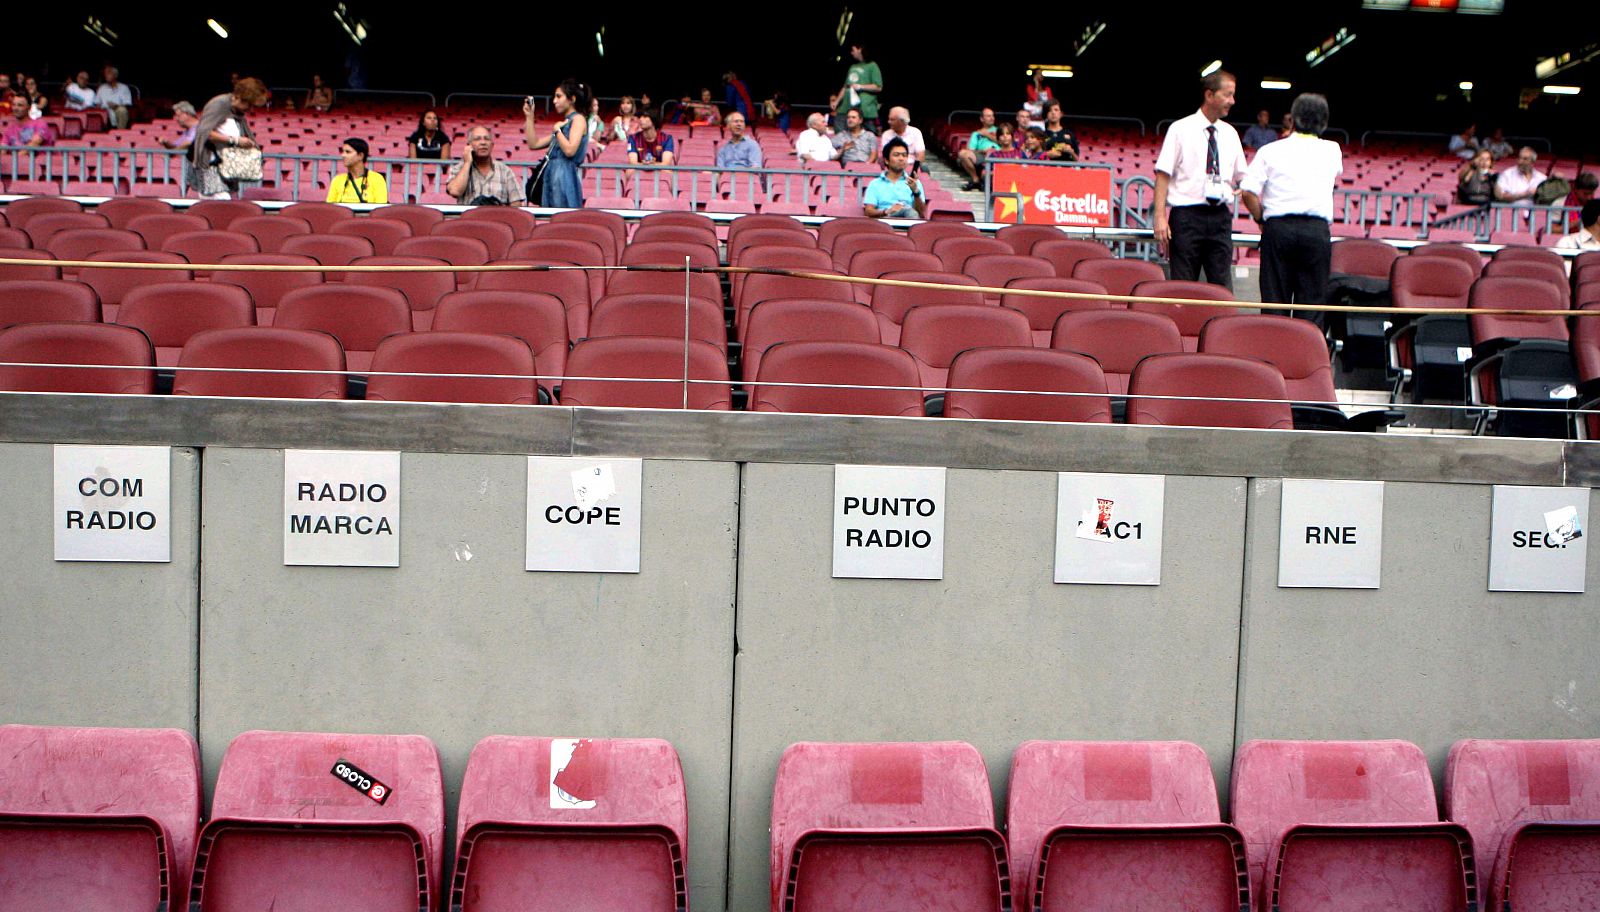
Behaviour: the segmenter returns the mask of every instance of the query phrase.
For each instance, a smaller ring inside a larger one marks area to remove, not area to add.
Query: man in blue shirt
[[[920,182],[905,171],[909,155],[908,147],[903,140],[894,137],[886,143],[881,153],[886,172],[868,184],[863,195],[864,215],[874,218],[924,218],[927,204]]]
[[[763,167],[763,160],[760,145],[745,133],[745,117],[736,111],[728,115],[724,122],[729,136],[717,151],[716,164],[718,168],[745,168],[758,169]]]

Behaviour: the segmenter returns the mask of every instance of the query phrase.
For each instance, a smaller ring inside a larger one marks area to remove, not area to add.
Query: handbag
[[[260,181],[262,177],[262,156],[259,149],[242,149],[235,146],[221,148],[218,169],[224,179],[238,181]]]
[[[549,161],[551,153],[547,153],[545,157],[539,160],[534,166],[525,183],[525,203],[530,206],[539,206],[542,201],[542,192],[544,172]]]

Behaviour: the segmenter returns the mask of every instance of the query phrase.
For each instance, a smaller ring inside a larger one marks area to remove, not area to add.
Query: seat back
[[[255,325],[254,307],[249,293],[240,287],[210,282],[149,283],[126,293],[117,315],[117,323],[141,330],[156,348],[157,364],[164,366],[176,365],[180,350],[192,336],[204,330]]]
[[[199,215],[172,212],[136,216],[127,222],[126,228],[141,235],[148,249],[159,250],[168,238],[173,235],[187,232],[211,230],[211,223]]]
[[[612,262],[616,262],[620,257],[621,251],[627,242],[627,222],[623,217],[612,212],[579,209],[555,213],[550,219],[550,224],[563,226],[572,225],[594,225],[606,228],[613,235]]]
[[[812,239],[812,245],[815,246],[815,237],[802,223],[786,214],[769,213],[745,215],[735,219],[728,225],[728,242],[730,249],[745,232],[753,230],[770,231],[783,230],[793,234],[804,234]]]
[[[1055,270],[1057,276],[1063,278],[1073,278],[1077,263],[1087,259],[1111,259],[1114,255],[1105,245],[1098,242],[1082,239],[1065,238],[1060,240],[1037,241],[1031,249],[1031,255],[1049,262]]]
[[[971,348],[959,353],[950,365],[943,413],[946,417],[982,419],[1110,423],[1111,414],[1104,373],[1093,359],[1077,353],[1028,347]],[[1068,396],[1030,395],[1021,391],[1093,394]],[[968,392],[981,389],[1020,391],[1012,394]]]
[[[630,244],[653,243],[681,243],[707,247],[714,250],[718,244],[716,232],[714,226],[704,225],[693,226],[662,223],[648,223],[649,215],[634,233]]]
[[[154,391],[154,354],[150,341],[141,331],[130,327],[83,322],[79,323],[29,323],[0,329],[0,362],[43,364],[122,365],[128,369],[0,366],[0,390],[15,392],[45,392],[149,395]]]
[[[368,218],[382,218],[395,219],[407,223],[411,228],[411,237],[427,236],[433,226],[443,221],[444,217],[442,212],[433,207],[413,204],[391,204],[374,209],[368,213]]]
[[[541,385],[552,387],[559,385],[565,372],[569,344],[565,311],[559,298],[549,294],[517,291],[475,289],[450,293],[441,298],[435,311],[432,326],[433,331],[445,331],[504,334],[521,339],[532,350]]]
[[[578,341],[568,356],[568,376],[560,391],[561,404],[571,406],[598,406],[683,409],[685,392],[684,375],[685,343],[680,339],[639,336],[626,336]],[[726,356],[710,343],[691,341],[688,345],[688,379],[711,382],[687,384],[688,408],[699,410],[727,410],[732,407]],[[660,384],[597,379],[610,377],[661,379]]]
[[[1382,241],[1362,238],[1344,238],[1332,244],[1330,272],[1333,274],[1354,275],[1387,279],[1390,275],[1393,264],[1400,256],[1399,249]]]
[[[1275,367],[1263,361],[1223,355],[1187,354],[1152,355],[1137,364],[1129,381],[1127,419],[1129,424],[1141,424],[1268,429],[1293,429],[1293,421],[1283,377]],[[1206,397],[1201,399],[1142,399],[1140,395]],[[1278,400],[1269,402],[1220,401],[1216,399],[1245,399]]]
[[[250,236],[255,239],[261,253],[278,253],[287,239],[296,235],[309,234],[313,231],[311,223],[305,219],[279,214],[274,215],[248,216],[234,220],[229,226],[229,231]]]
[[[1482,271],[1484,264],[1483,257],[1477,252],[1461,244],[1439,242],[1425,244],[1412,249],[1409,256],[1436,257],[1451,259],[1467,265],[1473,272],[1474,277]]]
[[[1237,314],[1217,317],[1207,323],[1200,336],[1199,351],[1203,353],[1231,355],[1265,361],[1276,367],[1283,376],[1288,397],[1297,401],[1325,403],[1338,401],[1326,341],[1320,329],[1309,320],[1266,314]]]
[[[1099,258],[1090,258],[1077,262],[1071,277],[1098,282],[1106,288],[1110,295],[1133,295],[1133,289],[1142,282],[1164,280],[1165,276],[1159,266],[1142,260],[1134,260]]]
[[[233,222],[241,218],[262,216],[266,211],[257,203],[245,200],[202,200],[189,207],[188,213],[206,219],[212,229],[227,230]]]
[[[489,247],[477,238],[431,234],[403,239],[396,244],[393,256],[422,256],[440,259],[457,266],[482,265],[490,261]],[[467,274],[458,274],[456,280],[459,286],[468,279]]]
[[[127,197],[116,197],[108,200],[96,206],[95,212],[107,218],[113,228],[126,229],[130,220],[141,215],[158,214],[169,214],[173,212],[171,205],[163,200],[155,199]]]
[[[818,246],[831,253],[836,240],[845,236],[858,233],[887,234],[895,234],[894,229],[882,221],[861,216],[834,217],[818,226]]]
[[[602,263],[606,265],[616,265],[620,258],[620,249],[610,228],[604,225],[565,221],[547,223],[537,228],[528,240],[559,240],[591,243],[601,249]]]
[[[106,252],[143,251],[145,247],[143,238],[135,232],[110,228],[74,228],[57,232],[44,241],[42,247],[60,261],[87,260],[93,254]],[[82,267],[68,265],[61,268],[69,276],[75,275]]]
[[[471,287],[476,290],[511,290],[553,295],[562,301],[567,317],[569,338],[576,340],[588,335],[592,299],[590,283],[582,272],[571,270],[546,270],[529,269],[480,273],[476,282]],[[490,265],[512,265],[535,266],[562,265],[542,260],[494,260]],[[613,281],[623,278],[619,274]],[[681,275],[676,277],[681,283]]]
[[[1390,273],[1390,282],[1392,301],[1395,307],[1444,308],[1464,308],[1477,273],[1473,267],[1452,256],[1446,255],[1431,255],[1417,256],[1413,255],[1396,258]]]
[[[702,244],[677,241],[641,242],[636,240],[624,250],[621,260],[622,265],[651,265],[684,268],[686,257],[691,267],[714,268],[720,265],[717,251],[712,247]]]
[[[378,345],[388,335],[411,332],[410,307],[404,294],[393,288],[352,286],[341,283],[329,283],[294,289],[283,294],[272,325],[287,328],[317,330],[334,336],[345,351],[347,364],[351,370],[366,370]]]
[[[914,225],[907,231],[907,235],[919,251],[932,253],[934,245],[942,239],[958,237],[979,238],[984,236],[976,227],[965,223],[949,221],[926,221]]]
[[[1565,307],[1560,288],[1542,279],[1486,275],[1473,283],[1469,296],[1469,306],[1473,308],[1565,311]],[[1550,316],[1475,314],[1468,317],[1474,343],[1480,344],[1497,339],[1547,339],[1563,341],[1569,338],[1565,317],[1558,315]]]
[[[595,305],[591,316],[589,338],[616,336],[652,336],[684,339],[686,331],[688,338],[709,343],[726,352],[727,337],[723,308],[716,303],[698,298],[687,299],[687,316],[685,299],[680,296],[652,294],[609,295]]]
[[[1580,382],[1587,381],[1600,376],[1600,316],[1573,317],[1571,345],[1577,377]],[[1600,298],[1595,303],[1585,304],[1582,309],[1590,311],[1600,310]]]
[[[44,280],[0,281],[0,328],[18,324],[45,322],[99,322],[101,318],[101,304],[93,286],[81,283]]]
[[[359,217],[338,222],[330,228],[328,234],[336,236],[350,236],[367,239],[371,244],[374,255],[386,256],[392,254],[395,246],[400,240],[414,236],[411,224],[404,220],[389,218],[363,218]]]
[[[888,344],[898,344],[905,315],[914,307],[928,305],[957,304],[982,306],[986,303],[983,294],[975,290],[966,292],[960,288],[940,288],[888,285],[871,286],[870,304],[879,321],[883,341]],[[977,288],[977,281],[963,274],[932,271],[889,272],[883,278],[906,282],[932,283]]]
[[[1498,257],[1486,264],[1482,277],[1516,277],[1540,280],[1546,282],[1556,289],[1561,298],[1563,307],[1567,307],[1571,286],[1563,264],[1553,264],[1540,259],[1526,259],[1518,258],[1502,259]],[[1550,251],[1537,251],[1541,252],[1554,254]]]
[[[956,355],[968,349],[990,347],[1031,347],[1032,337],[1026,317],[1019,312],[983,305],[941,304],[914,307],[906,313],[900,339],[900,347],[912,354],[916,360],[925,388],[932,389],[943,386],[949,368]]]
[[[1128,383],[1135,366],[1146,357],[1154,354],[1183,352],[1182,339],[1174,322],[1164,315],[1114,309],[1067,312],[1059,318],[1052,333],[1051,348],[1072,351],[1093,357],[1100,365],[1106,377],[1108,392],[1119,396],[1128,392]]]
[[[995,238],[982,236],[976,237],[960,235],[936,241],[932,246],[932,253],[939,258],[945,270],[952,272],[965,272],[964,266],[968,258],[977,255],[1007,255],[1015,253],[1010,245]]]
[[[48,249],[50,240],[58,232],[77,229],[112,229],[109,220],[102,215],[88,212],[53,212],[36,215],[28,221],[26,229],[36,248]]]
[[[78,270],[77,281],[90,286],[98,294],[102,306],[108,308],[106,319],[113,320],[116,307],[130,289],[146,284],[191,280],[194,274],[188,270],[156,270],[90,267],[83,267]],[[87,260],[109,262],[133,262],[174,265],[185,264],[185,258],[180,255],[158,251],[108,251],[88,255]]]
[[[979,254],[968,258],[962,271],[974,279],[981,286],[996,288],[1005,288],[1013,281],[1020,279],[1046,279],[1055,277],[1052,267],[1045,261],[1025,255],[1005,254]],[[999,304],[1002,292],[984,292],[987,304]]]
[[[892,346],[866,342],[838,341],[789,341],[770,346],[763,355],[748,409],[752,411],[863,415],[920,416],[925,412],[916,361],[908,352]],[[843,384],[891,388],[877,389],[834,389],[819,387],[770,385],[780,383],[809,384]]]
[[[764,302],[750,312],[748,329],[744,341],[741,356],[742,379],[747,384],[756,381],[762,357],[767,349],[779,343],[802,341],[842,341],[875,344],[880,341],[878,325],[871,310],[859,304],[821,299],[778,299]]]
[[[1006,242],[1018,255],[1029,255],[1036,244],[1056,241],[1066,237],[1059,229],[1048,225],[1015,224],[1003,227],[996,234],[997,239]]]
[[[448,219],[430,228],[430,236],[465,237],[477,240],[484,244],[487,249],[490,261],[505,258],[510,247],[518,238],[512,226],[480,218],[470,219],[464,218]]]
[[[347,266],[360,257],[376,255],[373,243],[365,237],[345,234],[314,234],[292,236],[286,239],[280,247],[281,253],[311,256],[323,266]],[[325,280],[331,282],[343,281],[345,273],[327,273]]]
[[[528,405],[537,403],[534,356],[528,345],[520,339],[509,335],[465,332],[435,331],[390,336],[380,341],[374,353],[366,393],[368,400]],[[500,375],[504,377],[392,376],[384,372],[423,374],[457,374]]]
[[[1203,304],[1172,304],[1148,302],[1135,302],[1128,305],[1131,310],[1165,314],[1173,319],[1183,337],[1186,351],[1197,351],[1198,339],[1206,322],[1217,316],[1237,314],[1238,308],[1207,306]],[[1235,298],[1229,290],[1209,283],[1189,281],[1160,280],[1143,282],[1134,287],[1133,294],[1139,296],[1193,299],[1201,301],[1232,302]]]
[[[323,285],[326,280],[322,272],[258,271],[218,270],[211,280],[216,284],[236,285],[245,289],[250,293],[256,309],[258,325],[271,325],[279,302],[285,293],[298,288]],[[234,254],[222,257],[219,264],[318,266],[318,261],[309,255],[256,253],[252,254]]]
[[[456,280],[453,272],[441,271],[437,272],[360,272],[348,274],[345,284],[350,286],[385,287],[401,291],[406,297],[413,313],[414,328],[422,329],[431,324],[432,313],[441,297],[456,290]],[[350,265],[371,266],[423,266],[446,267],[451,264],[433,257],[391,255],[358,258]]]
[[[893,233],[865,232],[856,231],[838,237],[829,251],[835,269],[848,273],[851,261],[860,252],[870,250],[897,250],[915,254],[915,247],[908,238]]]
[[[189,339],[180,354],[173,390],[173,395],[313,399],[343,399],[346,393],[345,358],[337,340],[327,333],[267,326],[253,326],[198,332]],[[249,369],[324,371],[328,373],[251,373]],[[216,370],[233,367],[241,370]]]
[[[56,258],[49,251],[32,249],[18,249],[4,251],[4,258],[46,261],[37,266],[33,265],[0,264],[0,281],[24,279],[45,280],[52,280],[61,278],[61,268],[53,263]]]
[[[336,204],[317,201],[292,203],[279,210],[279,214],[302,219],[310,223],[314,234],[328,234],[334,225],[344,220],[356,217],[352,209]]]
[[[1048,347],[1055,324],[1062,314],[1075,311],[1112,309],[1113,305],[1102,298],[1056,298],[1013,293],[1013,291],[1047,291],[1086,295],[1103,295],[1107,293],[1105,288],[1097,283],[1085,280],[1053,277],[1042,278],[1018,278],[1005,283],[1009,293],[1001,295],[999,306],[1021,311],[1028,318],[1036,347]]]
[[[33,218],[40,215],[52,213],[75,213],[83,211],[82,205],[75,200],[44,196],[36,196],[11,201],[4,206],[3,212],[10,226],[25,229]]]
[[[519,240],[529,237],[537,226],[537,219],[531,212],[519,207],[495,206],[477,206],[465,210],[460,216],[460,220],[471,221],[483,221],[501,224],[511,229],[515,238]]]
[[[192,264],[218,264],[223,257],[230,255],[260,253],[259,245],[252,235],[222,230],[205,230],[192,232],[181,232],[169,236],[161,245],[162,252],[179,254]],[[196,270],[195,275],[201,278],[210,278],[212,270]]]

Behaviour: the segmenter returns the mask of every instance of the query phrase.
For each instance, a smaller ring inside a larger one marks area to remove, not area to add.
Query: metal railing
[[[349,96],[361,97],[374,96],[410,98],[426,98],[430,107],[437,107],[436,97],[433,93],[421,90],[357,89],[340,89],[329,86],[324,86],[332,91],[335,103]],[[298,99],[312,91],[312,87],[273,87],[269,89],[275,96],[281,93],[287,93]]]
[[[1569,233],[1569,221],[1581,211],[1580,207],[1554,206],[1531,206],[1501,203],[1492,203],[1433,221],[1431,228],[1469,230],[1479,243],[1488,243],[1495,234],[1528,234],[1533,238],[1548,236],[1552,232],[1563,235]]]
[[[1336,189],[1334,193],[1334,209],[1340,222],[1365,226],[1388,225],[1416,230],[1418,237],[1426,237],[1433,211],[1433,193],[1405,193],[1390,191],[1363,191]]]
[[[685,197],[693,207],[720,198],[721,192],[729,192],[734,200],[762,201],[772,199],[802,202],[843,200],[853,204],[859,202],[863,184],[877,178],[881,172],[788,168],[720,168],[713,165],[642,165],[608,162],[591,162],[584,165],[581,173],[586,196],[611,197]]]
[[[1388,138],[1423,139],[1438,141],[1441,155],[1448,154],[1445,150],[1450,138],[1459,134],[1400,130],[1368,130],[1361,135],[1360,146],[1364,149],[1371,137]],[[1542,146],[1545,153],[1553,152],[1553,143],[1547,137],[1504,137],[1507,143],[1526,145],[1533,147]]]
[[[552,109],[553,95],[523,95],[503,93],[456,92],[448,94],[445,98],[444,107],[449,108],[455,99],[481,99],[506,100],[518,103],[520,111],[520,102],[525,98],[531,97],[534,101],[537,109],[547,113]]]

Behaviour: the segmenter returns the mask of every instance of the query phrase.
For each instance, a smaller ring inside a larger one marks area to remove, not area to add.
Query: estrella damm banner
[[[1020,194],[1024,223],[1089,227],[1112,227],[1113,172],[1107,168],[1087,168],[1025,162],[998,162],[993,162],[994,221],[1005,223],[1017,222],[1018,198],[1004,194]]]

